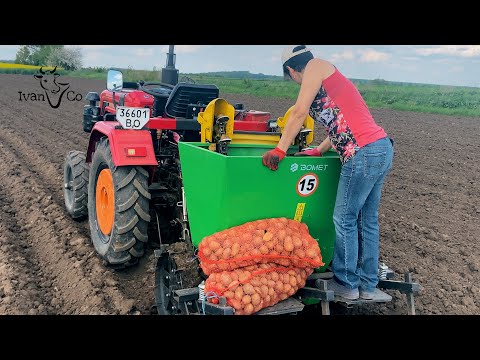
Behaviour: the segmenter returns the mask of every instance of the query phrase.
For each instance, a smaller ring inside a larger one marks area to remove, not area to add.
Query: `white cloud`
[[[362,49],[354,50],[348,49],[338,53],[333,53],[330,58],[332,62],[359,60],[361,62],[379,62],[387,60],[391,56],[389,54],[372,49]]]
[[[360,61],[363,62],[381,62],[387,60],[390,56],[390,54],[389,54],[372,49],[362,49],[357,51],[360,55]]]
[[[346,50],[340,53],[335,53],[331,55],[332,62],[337,62],[347,60],[347,61],[352,60],[355,58],[355,55],[353,51],[351,50]]]
[[[420,55],[424,56],[437,55],[448,55],[462,57],[475,57],[480,56],[480,45],[440,45],[442,46],[427,47],[416,49],[416,52]]]
[[[271,56],[270,61],[273,63],[281,63],[281,56],[276,55],[272,55],[274,56]]]
[[[133,52],[135,55],[140,57],[145,56],[152,56],[154,53],[154,48],[135,48],[133,51]]]

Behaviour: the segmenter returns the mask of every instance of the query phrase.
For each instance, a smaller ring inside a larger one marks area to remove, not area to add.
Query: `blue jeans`
[[[384,180],[391,168],[394,154],[393,142],[387,137],[360,148],[353,157],[343,164],[340,175],[333,218],[336,232],[336,238],[331,268],[335,278],[340,284],[350,289],[360,288],[367,291],[374,290],[378,283],[379,237],[378,211]]]

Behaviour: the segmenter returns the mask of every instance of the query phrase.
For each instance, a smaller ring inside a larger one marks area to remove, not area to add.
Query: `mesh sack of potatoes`
[[[255,313],[264,308],[275,304],[295,294],[299,289],[304,287],[308,276],[313,272],[313,268],[291,268],[280,266],[276,264],[268,263],[270,264],[259,264],[233,270],[234,271],[224,271],[216,273],[212,273],[205,282],[205,294],[208,294],[208,301],[214,303],[218,303],[218,298],[222,296],[226,298],[227,304],[235,309],[235,315],[249,315]]]
[[[309,233],[307,225],[301,222],[281,217],[283,218],[272,218],[253,221],[218,232],[204,238],[199,245],[198,254],[202,269],[206,275],[222,271],[232,270],[251,265],[263,263],[274,263],[286,267],[316,268],[324,265],[318,243]]]

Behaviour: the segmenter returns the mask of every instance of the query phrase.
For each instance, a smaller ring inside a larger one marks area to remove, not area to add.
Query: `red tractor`
[[[167,57],[167,65],[162,72],[163,82],[124,82],[121,71],[109,70],[106,88],[101,94],[89,92],[85,98],[90,103],[84,107],[83,130],[91,134],[87,152],[72,151],[67,156],[64,170],[65,198],[66,209],[73,219],[80,219],[88,216],[92,241],[96,251],[108,264],[122,267],[135,264],[144,254],[145,245],[152,236],[163,243],[174,243],[188,236],[188,224],[184,221],[182,183],[177,142],[182,141],[201,141],[201,125],[197,120],[198,114],[202,112],[211,101],[219,98],[219,89],[214,85],[195,84],[190,81],[178,82],[178,71],[174,65],[173,45]],[[270,119],[270,113],[257,111],[244,111],[242,104],[235,104],[234,132],[256,134],[261,133],[273,135],[272,139],[278,141],[280,130],[275,121]],[[226,153],[226,148],[231,139],[226,135],[228,116],[216,118],[210,133],[210,139],[216,151]]]

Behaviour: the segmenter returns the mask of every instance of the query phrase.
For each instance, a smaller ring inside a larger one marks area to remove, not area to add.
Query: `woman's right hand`
[[[322,154],[317,146],[316,148],[311,148],[305,149],[300,152],[295,153],[294,156],[322,156]]]

